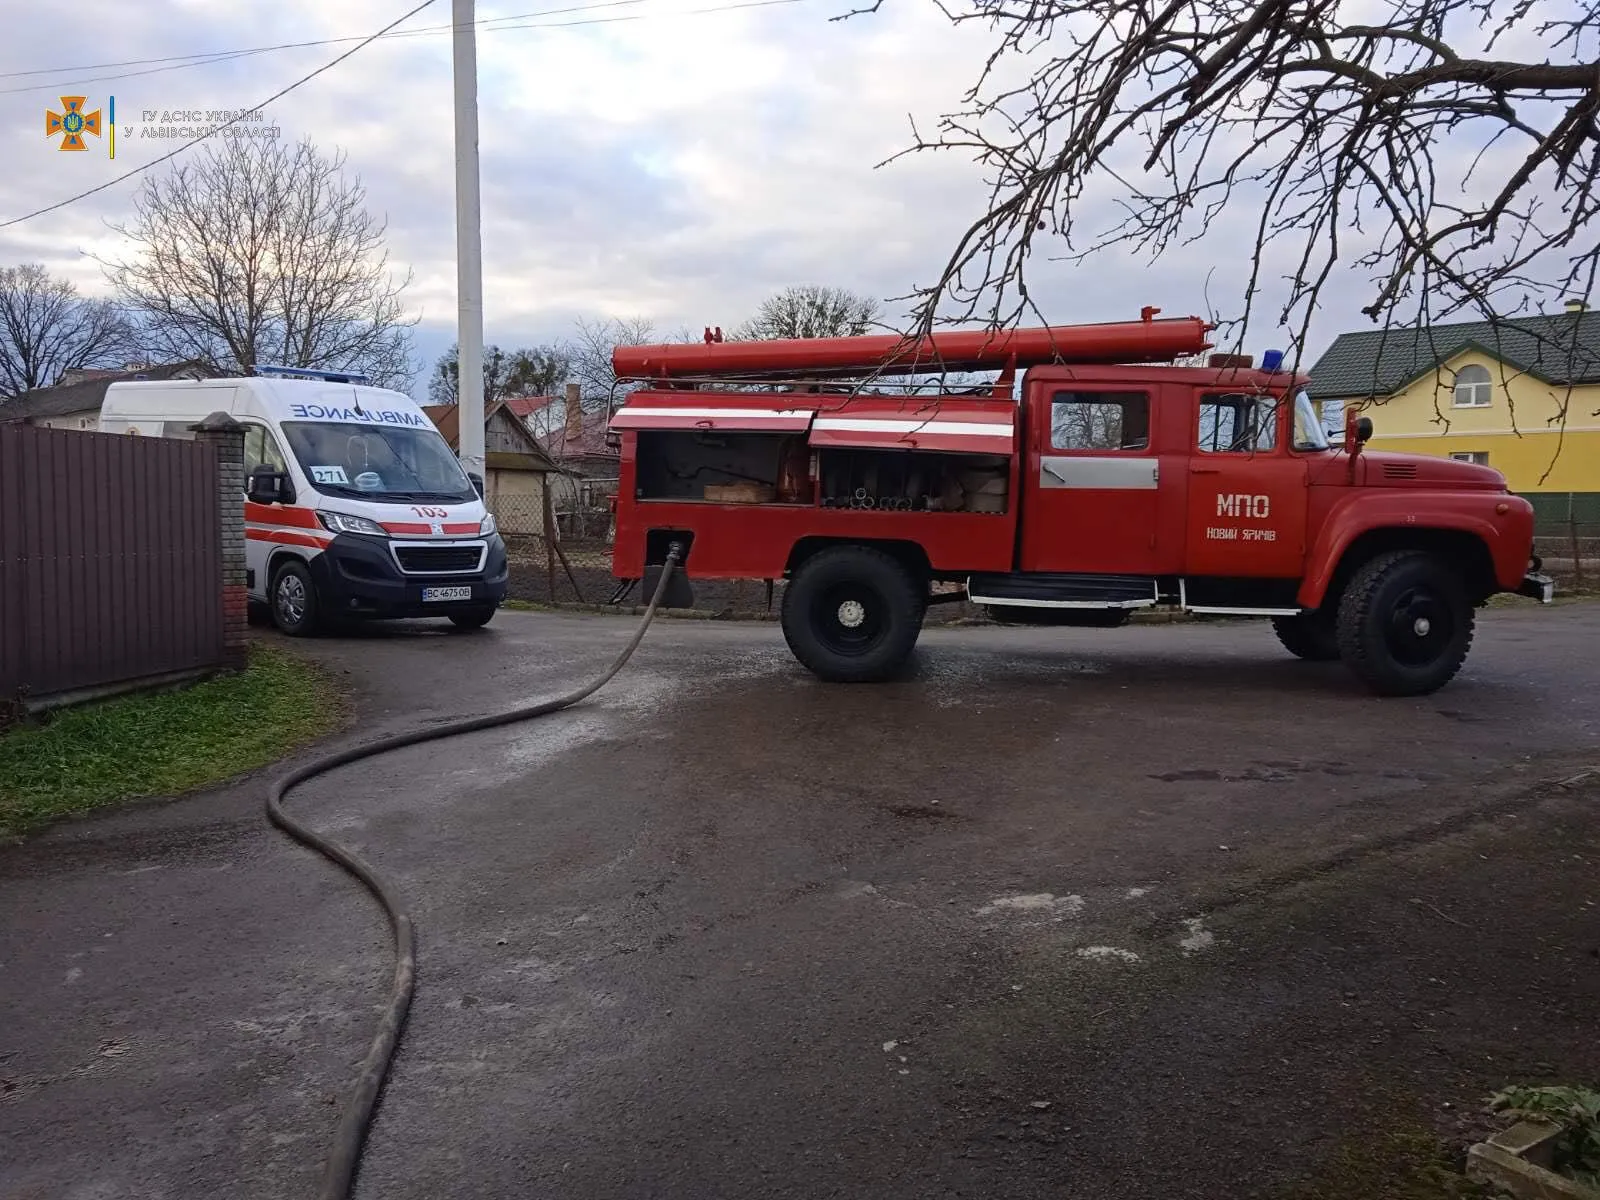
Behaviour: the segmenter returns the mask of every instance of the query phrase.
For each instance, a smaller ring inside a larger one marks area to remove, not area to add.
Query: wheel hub
[[[1389,623],[1388,639],[1390,650],[1401,663],[1419,667],[1432,663],[1447,650],[1455,631],[1454,621],[1448,609],[1430,589],[1417,587],[1409,589],[1397,598]]]
[[[305,609],[305,592],[301,580],[293,575],[285,575],[279,582],[277,590],[279,611],[289,623],[296,623],[303,617]]]
[[[838,606],[837,618],[840,625],[848,629],[858,629],[866,620],[866,611],[863,605],[857,600],[847,600]]]

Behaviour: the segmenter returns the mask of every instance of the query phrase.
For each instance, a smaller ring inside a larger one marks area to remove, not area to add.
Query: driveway
[[[1289,660],[1262,623],[1171,625],[1109,631],[930,630],[914,678],[882,687],[832,688],[800,671],[772,625],[661,620],[624,674],[580,710],[358,764],[299,789],[289,803],[394,877],[419,922],[418,999],[364,1162],[361,1197],[941,1197],[1357,1196],[1330,1184],[1400,1160],[1387,1138],[1445,1131],[1502,1081],[1555,1075],[1600,1083],[1592,1016],[1600,1002],[1600,783],[1574,778],[1597,763],[1600,606],[1490,611],[1465,672],[1433,698],[1376,701],[1333,668]],[[265,825],[259,779],[206,795],[75,823],[0,853],[0,1102],[0,1196],[10,1197],[309,1196],[345,1091],[371,1035],[390,969],[382,917],[353,882]],[[305,647],[347,677],[360,702],[360,738],[549,696],[599,669],[631,631],[622,620],[505,612],[479,636],[408,624]]]

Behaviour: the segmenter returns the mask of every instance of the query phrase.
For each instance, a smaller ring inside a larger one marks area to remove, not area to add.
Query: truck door
[[[1020,569],[1031,572],[1149,575],[1176,571],[1182,543],[1173,535],[1163,536],[1162,518],[1183,501],[1182,477],[1171,470],[1183,459],[1161,461],[1152,438],[1153,388],[1125,384],[1044,384],[1033,398],[1029,421],[1027,469],[1029,488],[1024,508]]]
[[[1193,429],[1195,448],[1189,464],[1188,529],[1185,574],[1193,591],[1195,578],[1243,580],[1298,580],[1302,574],[1307,503],[1307,464],[1289,452],[1289,407],[1281,398],[1254,393],[1199,392]],[[1262,607],[1246,603],[1250,589],[1246,586],[1236,607]]]

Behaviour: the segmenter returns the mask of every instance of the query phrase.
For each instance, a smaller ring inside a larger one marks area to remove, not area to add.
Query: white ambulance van
[[[247,585],[252,604],[266,607],[279,630],[303,637],[344,619],[442,617],[465,629],[487,625],[506,594],[508,570],[506,548],[482,499],[482,481],[469,476],[441,434],[413,400],[398,392],[371,386],[359,375],[260,366],[255,375],[218,379],[120,382],[109,385],[99,418],[100,431],[130,435],[192,438],[191,426],[220,410],[245,425],[245,522]]]

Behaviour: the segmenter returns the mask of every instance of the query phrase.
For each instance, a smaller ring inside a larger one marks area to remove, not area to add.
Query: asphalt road
[[[1599,782],[1549,785],[1599,763],[1600,606],[1488,612],[1464,674],[1433,698],[1376,701],[1334,667],[1292,661],[1257,622],[1090,631],[938,630],[925,636],[914,676],[879,687],[828,687],[797,668],[773,625],[662,621],[612,687],[577,711],[365,762],[303,787],[289,801],[393,877],[419,920],[418,997],[357,1188],[362,1198],[677,1197],[1072,1198],[1367,1195],[1350,1155],[1387,1165],[1392,1131],[1450,1132],[1489,1089],[1515,1078],[1600,1079]],[[345,1090],[368,1043],[390,970],[382,916],[351,881],[265,825],[260,778],[210,794],[70,824],[0,854],[0,1197],[10,1199],[309,1196]],[[627,621],[507,612],[476,636],[415,623],[308,647],[347,676],[362,714],[354,739],[537,699],[589,676],[628,636]]]

